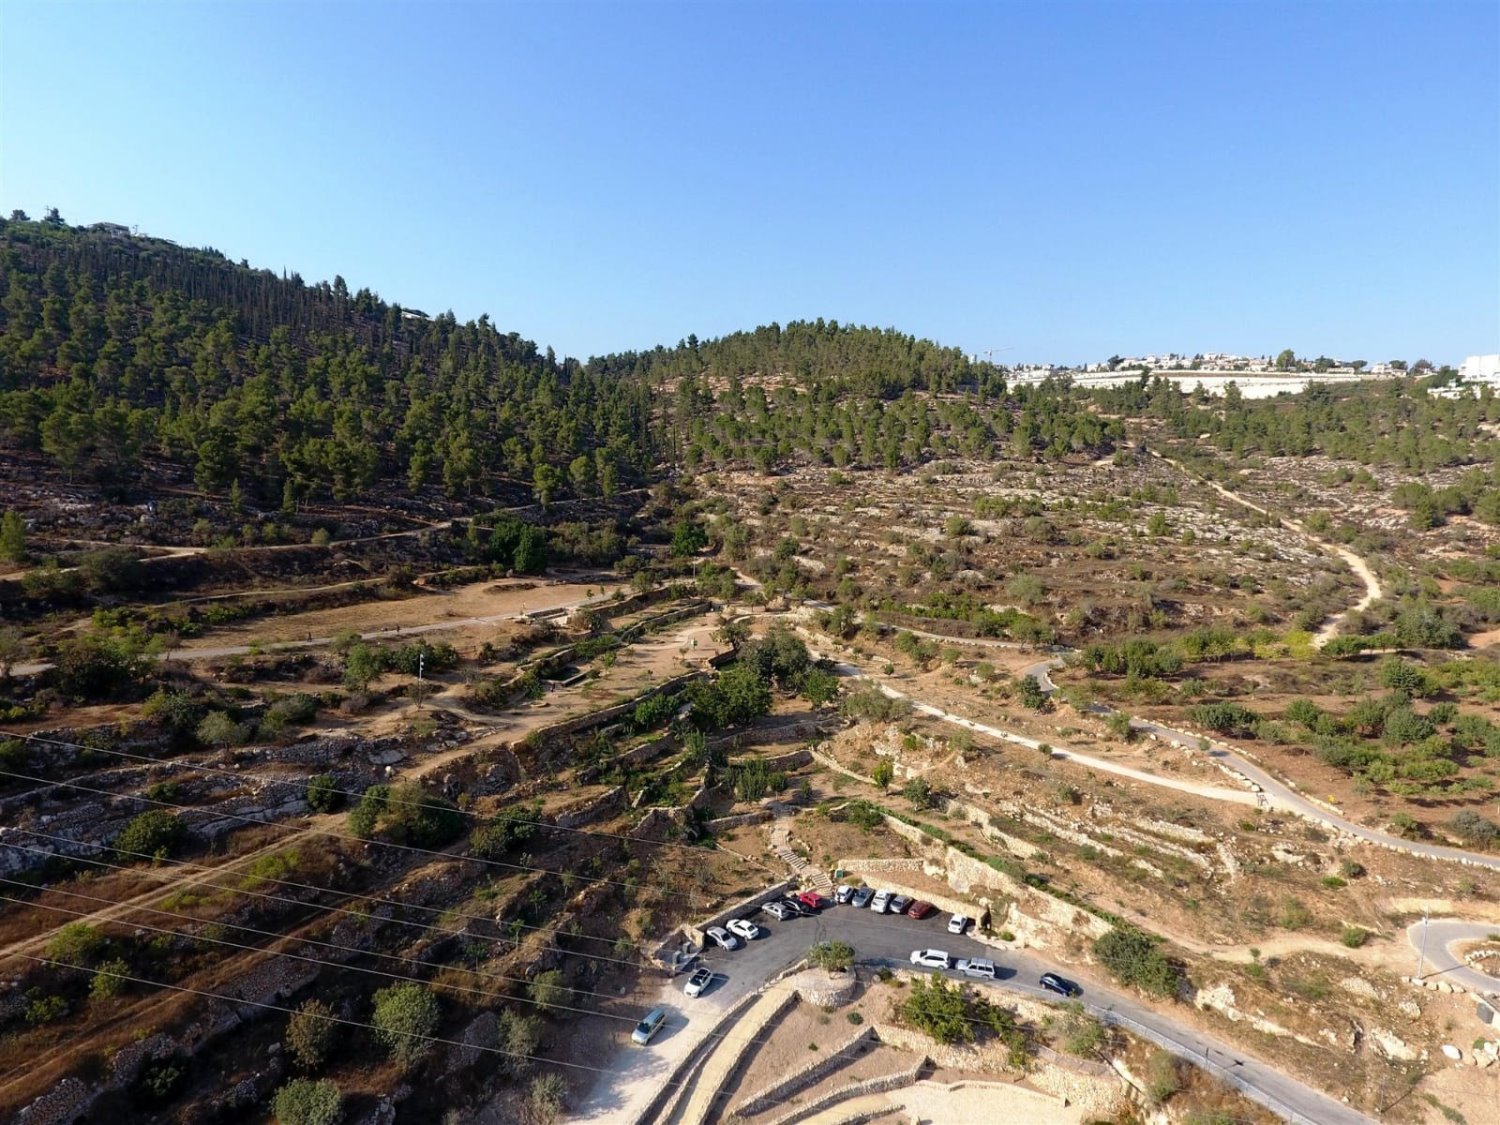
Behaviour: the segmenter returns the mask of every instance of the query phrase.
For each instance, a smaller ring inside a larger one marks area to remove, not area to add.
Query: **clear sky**
[[[68,222],[115,221],[316,280],[342,276],[412,307],[493,321],[579,357],[816,316],[898,328],[1008,360],[1078,361],[1153,351],[1229,350],[1451,361],[1500,346],[1500,3],[1332,2],[738,3],[77,3],[0,0],[0,206],[40,213],[56,205]]]

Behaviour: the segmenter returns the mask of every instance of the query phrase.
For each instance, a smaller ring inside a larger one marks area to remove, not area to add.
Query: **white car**
[[[834,897],[834,901],[838,904],[842,905],[848,903],[854,894],[856,889],[853,885],[844,884],[835,888]]]
[[[887,890],[879,890],[869,904],[870,911],[878,914],[882,914],[886,913],[892,899],[894,892]]]
[[[689,997],[699,997],[712,983],[715,976],[713,970],[705,967],[696,970],[690,977],[684,987],[685,994]]]
[[[953,914],[947,925],[947,932],[951,934],[962,935],[967,929],[971,921],[967,916],[960,914]]]
[[[707,938],[720,948],[727,951],[737,950],[742,944],[740,939],[723,928],[715,926],[708,928],[705,932]]]
[[[786,921],[795,916],[793,910],[780,901],[771,901],[762,905],[761,909],[781,921]]]
[[[741,938],[747,943],[761,937],[764,931],[754,922],[741,918],[736,918],[726,922],[726,928],[733,934]]]
[[[971,978],[993,980],[997,978],[996,965],[990,959],[959,959],[953,967],[960,973]]]
[[[928,949],[913,951],[910,956],[911,964],[923,967],[941,969],[951,968],[952,960],[946,952],[940,950]]]

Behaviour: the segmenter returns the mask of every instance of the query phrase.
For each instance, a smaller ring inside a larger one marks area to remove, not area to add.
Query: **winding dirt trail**
[[[1178,461],[1149,447],[1146,451],[1153,457],[1171,466],[1181,473],[1207,486],[1224,498],[1236,504],[1277,521],[1278,525],[1291,529],[1325,553],[1338,558],[1353,571],[1365,586],[1365,593],[1361,600],[1348,610],[1333,616],[1320,627],[1311,642],[1314,648],[1321,649],[1336,635],[1343,620],[1348,614],[1362,611],[1385,596],[1383,588],[1367,560],[1345,547],[1317,536],[1298,520],[1283,516],[1227,489],[1214,481],[1194,472]]]

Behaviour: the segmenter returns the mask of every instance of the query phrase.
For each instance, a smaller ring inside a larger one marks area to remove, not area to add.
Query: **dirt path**
[[[1336,635],[1344,617],[1351,613],[1362,611],[1384,596],[1384,591],[1376,575],[1365,559],[1339,544],[1329,542],[1308,530],[1300,521],[1283,516],[1227,489],[1215,482],[1194,472],[1179,462],[1155,450],[1148,449],[1149,454],[1210,488],[1229,501],[1277,521],[1279,525],[1290,528],[1324,552],[1338,558],[1348,566],[1363,583],[1366,591],[1364,597],[1348,610],[1331,618],[1321,626],[1311,642],[1315,648],[1322,648]]]

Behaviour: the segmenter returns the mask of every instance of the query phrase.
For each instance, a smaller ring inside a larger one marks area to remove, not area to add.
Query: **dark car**
[[[890,900],[889,907],[890,913],[898,915],[905,914],[913,899],[909,896],[897,894]]]
[[[1054,973],[1049,972],[1042,975],[1039,979],[1039,983],[1043,988],[1068,998],[1076,997],[1082,994],[1081,986]]]
[[[783,896],[779,901],[795,912],[798,916],[809,917],[816,916],[817,911],[799,899],[793,896]]]
[[[875,893],[874,888],[867,886],[863,886],[855,890],[850,900],[850,904],[855,908],[864,909],[868,906]]]
[[[932,915],[936,912],[936,907],[931,903],[924,901],[918,901],[911,904],[907,912],[909,917],[920,920]]]

